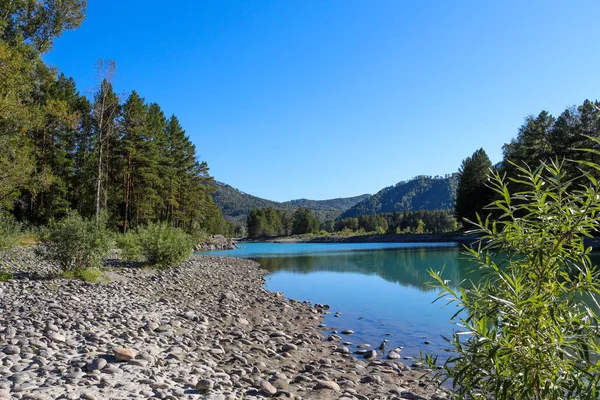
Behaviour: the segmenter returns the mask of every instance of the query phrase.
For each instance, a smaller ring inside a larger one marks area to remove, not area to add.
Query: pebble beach
[[[411,399],[442,400],[449,397],[418,361],[401,358],[401,349],[377,350],[377,344],[361,344],[361,355],[351,354],[348,346],[352,340],[352,330],[336,333],[322,324],[322,315],[326,306],[291,299],[263,288],[265,272],[254,261],[206,256],[194,256],[176,268],[160,270],[124,266],[114,260],[106,262],[106,281],[93,283],[64,279],[54,266],[38,258],[31,248],[21,247],[3,257],[2,266],[14,274],[15,279],[0,283],[0,399],[265,399]]]

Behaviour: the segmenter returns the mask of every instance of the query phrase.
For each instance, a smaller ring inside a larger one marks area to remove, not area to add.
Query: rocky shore
[[[237,249],[236,243],[231,239],[229,239],[222,235],[212,235],[206,242],[200,243],[195,246],[194,250],[197,251],[223,250]]]
[[[53,266],[39,260],[28,250],[20,249],[10,257],[4,259],[4,263],[19,279],[0,282],[0,399],[259,399],[272,397],[283,399],[443,399],[447,397],[425,374],[419,363],[402,359],[398,351],[383,355],[362,345],[365,354],[358,358],[349,354],[348,346],[352,339],[352,331],[334,334],[320,323],[324,306],[291,300],[263,288],[263,271],[252,261],[236,259],[195,256],[176,269],[158,270],[127,268],[108,268],[109,283],[89,283],[56,277]]]
[[[253,242],[251,241],[279,243],[433,243],[453,243],[459,245],[470,245],[480,239],[476,236],[470,235],[465,235],[461,233],[447,233],[443,234],[370,234],[350,236],[343,236],[336,234],[331,234],[327,236],[301,236],[264,238],[253,240],[244,239],[244,241]]]

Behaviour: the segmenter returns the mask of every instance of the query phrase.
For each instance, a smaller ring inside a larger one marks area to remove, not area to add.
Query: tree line
[[[355,217],[342,219],[334,223],[334,230],[338,232],[346,230],[354,232],[362,231],[365,232],[376,232],[381,234],[428,233],[441,233],[453,231],[458,227],[455,219],[451,210],[416,210],[410,211],[365,215]]]
[[[537,116],[533,115],[527,117],[523,125],[519,128],[517,136],[503,146],[503,160],[494,167],[483,149],[478,150],[464,160],[461,165],[455,203],[455,213],[459,221],[466,219],[476,221],[476,213],[484,217],[493,211],[484,208],[492,201],[500,198],[489,186],[490,171],[496,171],[511,178],[518,178],[522,173],[518,169],[524,167],[533,171],[545,162],[567,160],[577,160],[577,162],[564,164],[565,179],[571,180],[574,187],[584,179],[581,175],[581,167],[600,164],[600,156],[591,150],[598,149],[598,144],[594,139],[600,138],[600,102],[586,99],[581,105],[565,109],[558,117],[554,117],[547,111],[540,112]],[[516,194],[527,185],[510,180],[507,185]],[[594,168],[588,168],[588,174],[596,179],[600,178],[600,172]]]
[[[299,234],[314,233],[322,231],[330,233],[339,232],[393,234],[416,233],[442,233],[457,230],[457,223],[451,210],[421,210],[378,214],[364,215],[357,217],[345,218],[337,221],[331,220],[320,222],[311,210],[300,208],[293,212],[277,210],[272,208],[258,208],[251,210],[247,218],[248,237],[252,238],[286,236]]]
[[[115,62],[98,62],[99,82],[91,98],[81,95],[74,80],[45,65],[41,57],[52,45],[54,39],[64,30],[77,28],[84,17],[86,1],[40,2],[30,4],[0,0],[2,12],[0,19],[0,149],[0,209],[9,211],[19,220],[35,225],[43,225],[54,219],[60,219],[73,210],[85,217],[98,218],[105,213],[113,228],[123,231],[153,222],[164,222],[187,231],[203,230],[209,233],[232,233],[233,226],[226,222],[211,196],[213,182],[207,163],[197,159],[196,149],[175,115],[167,116],[157,103],[147,101],[135,90],[123,99],[115,92],[112,81],[115,71]]]
[[[294,212],[278,210],[268,207],[266,208],[259,208],[251,210],[247,218],[247,231],[248,237],[252,238],[285,236],[318,232],[320,228],[320,223],[316,216],[308,209],[302,208],[297,208]]]

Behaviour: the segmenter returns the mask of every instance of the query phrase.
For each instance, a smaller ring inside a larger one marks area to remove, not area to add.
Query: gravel
[[[0,399],[260,399],[270,397],[286,399],[443,399],[447,394],[419,368],[411,368],[396,359],[390,360],[370,349],[365,360],[356,357],[334,340],[324,341],[322,320],[323,307],[293,300],[264,289],[264,273],[255,262],[240,259],[194,256],[175,269],[161,270],[126,268],[108,268],[109,282],[95,284],[58,278],[56,267],[41,260],[28,248],[20,248],[3,257],[2,263],[20,279],[0,283]]]

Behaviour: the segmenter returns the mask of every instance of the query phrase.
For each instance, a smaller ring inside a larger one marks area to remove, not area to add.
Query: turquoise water
[[[441,335],[450,336],[455,327],[448,320],[457,311],[454,305],[442,308],[443,303],[432,304],[439,291],[427,285],[431,280],[427,270],[440,270],[444,267],[444,277],[457,285],[464,279],[469,277],[470,263],[464,259],[460,247],[452,243],[368,243],[318,244],[297,243],[293,244],[246,243],[244,248],[226,251],[212,251],[204,254],[254,259],[270,272],[266,277],[266,289],[282,292],[288,297],[299,300],[331,305],[330,314],[325,316],[324,322],[328,328],[324,333],[336,330],[352,329],[356,332],[351,335],[339,335],[354,344],[349,348],[355,351],[355,344],[368,343],[377,348],[384,339],[389,339],[385,349],[403,346],[402,356],[417,356],[421,350],[442,355],[447,347]],[[333,316],[340,311],[341,317]],[[426,346],[425,341],[432,342]]]

